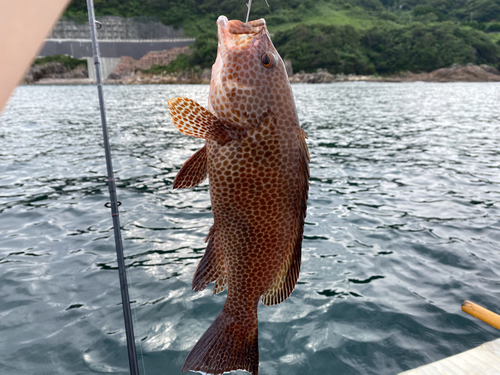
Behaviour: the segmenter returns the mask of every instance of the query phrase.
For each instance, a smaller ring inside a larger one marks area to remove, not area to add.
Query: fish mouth
[[[238,20],[231,20],[230,22],[226,16],[220,16],[217,21],[218,29],[219,48],[232,49],[244,49],[249,47],[255,39],[259,39],[268,33],[267,32],[266,23],[264,19],[260,19],[246,23],[244,23]]]

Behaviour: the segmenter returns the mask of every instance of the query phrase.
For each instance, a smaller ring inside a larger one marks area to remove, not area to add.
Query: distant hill
[[[406,70],[427,72],[457,63],[487,64],[498,67],[500,63],[500,0],[319,0],[268,0],[270,6],[263,0],[254,0],[250,19],[265,17],[270,32],[274,33],[273,40],[282,56],[291,60],[294,70],[314,71],[319,68],[325,69],[332,73],[379,74],[390,74]],[[190,58],[184,60],[184,68],[191,66],[208,67],[214,62],[217,43],[215,21],[221,13],[232,19],[244,20],[247,8],[245,0],[186,0],[182,1],[162,0],[94,0],[97,15],[117,15],[125,17],[156,16],[166,25],[182,26],[186,35],[197,38]],[[86,0],[72,0],[64,15],[73,19],[86,20]]]

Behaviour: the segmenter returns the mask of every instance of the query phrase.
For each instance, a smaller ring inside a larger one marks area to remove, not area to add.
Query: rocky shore
[[[290,77],[290,83],[324,83],[343,82],[358,81],[381,82],[500,82],[500,72],[495,68],[488,65],[477,65],[469,64],[464,66],[458,65],[454,65],[448,68],[443,68],[427,73],[418,73],[406,72],[388,76],[381,76],[369,75],[365,76],[359,75],[333,75],[324,70],[319,69],[316,73],[305,73],[303,72],[297,73]]]
[[[47,79],[51,80],[66,81],[75,81],[88,80],[88,72],[86,67],[82,65],[79,66],[74,69],[71,69],[61,63],[54,62],[50,62],[43,65],[33,65],[25,75],[23,82],[25,84],[38,84]]]
[[[333,75],[325,70],[320,69],[314,73],[298,72],[289,77],[291,83],[326,83],[359,81],[372,82],[500,82],[500,73],[496,68],[486,65],[475,65],[469,64],[464,66],[454,65],[448,68],[439,69],[429,73],[417,73],[407,72],[389,76],[363,75],[347,75],[341,74]],[[123,77],[111,75],[104,83],[109,84],[209,84],[211,74],[210,69],[185,71],[181,73],[167,74],[148,74],[138,71],[130,75]],[[34,65],[26,75],[24,83],[41,85],[54,84],[91,84],[86,69],[81,67],[71,70],[58,63],[49,63],[42,66]]]
[[[421,73],[417,74],[413,73],[407,73],[392,77],[385,81],[394,82],[413,82],[417,81],[430,82],[500,82],[500,71],[490,65],[477,65],[469,64],[464,66],[454,65],[448,68],[443,68],[427,73]]]
[[[209,69],[201,71],[185,71],[181,73],[173,74],[147,74],[140,71],[123,77],[112,74],[104,82],[105,84],[118,85],[123,84],[127,85],[142,84],[210,84],[211,73]],[[38,79],[31,78],[33,67],[24,79],[23,84],[46,85],[61,85],[84,84],[95,84],[95,81],[91,81],[85,70],[85,77],[80,77],[76,71],[73,75],[66,73],[59,72],[56,74],[48,74]],[[40,77],[36,73],[34,77]]]

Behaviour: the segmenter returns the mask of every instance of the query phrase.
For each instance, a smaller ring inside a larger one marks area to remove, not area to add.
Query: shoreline
[[[474,65],[471,64],[463,66],[452,66],[448,68],[442,68],[429,73],[418,73],[406,72],[388,76],[364,75],[345,75],[343,74],[333,75],[325,70],[319,69],[314,73],[306,73],[302,72],[296,73],[288,78],[291,84],[302,83],[311,84],[349,82],[387,82],[391,83],[414,82],[434,82],[438,83],[459,82],[500,82],[500,73],[496,68],[486,65]],[[127,85],[150,84],[210,84],[210,75],[205,71],[202,73],[188,71],[177,74],[159,75],[140,73],[117,79],[107,79],[103,83],[107,85]],[[96,83],[88,78],[76,78],[48,77],[34,81],[21,83],[24,85],[90,85]]]

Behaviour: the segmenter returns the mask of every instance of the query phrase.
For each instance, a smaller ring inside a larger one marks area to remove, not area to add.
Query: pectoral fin
[[[199,104],[188,98],[179,97],[168,101],[168,105],[170,110],[174,124],[183,134],[199,138],[213,140],[223,145],[232,140],[241,138],[245,130],[237,126],[233,126],[223,123],[210,112]]]
[[[174,180],[173,185],[173,189],[190,188],[198,185],[206,179],[208,172],[206,146],[204,146],[194,154],[185,162],[180,170],[177,174]]]

